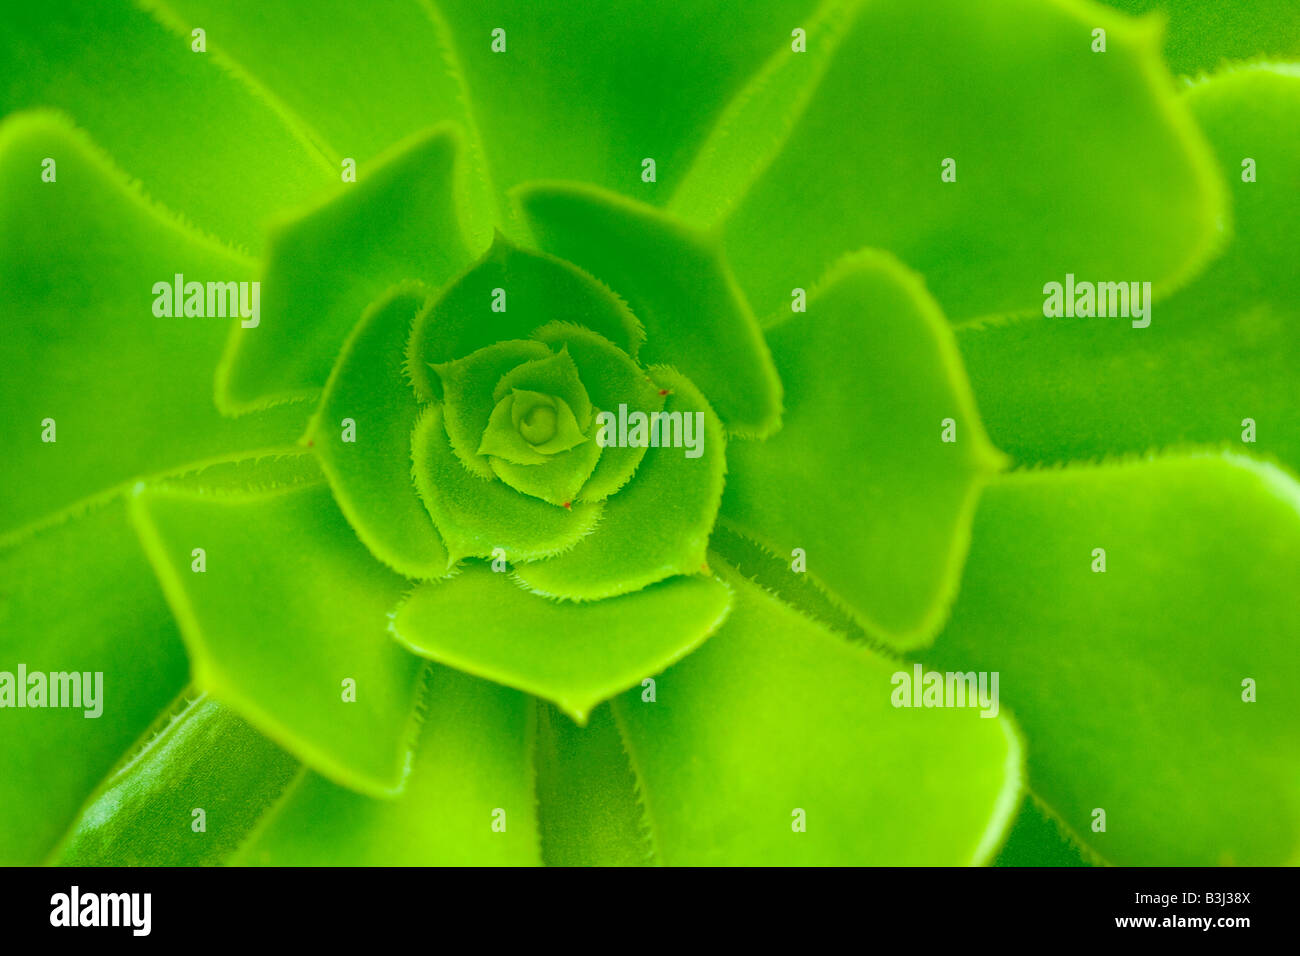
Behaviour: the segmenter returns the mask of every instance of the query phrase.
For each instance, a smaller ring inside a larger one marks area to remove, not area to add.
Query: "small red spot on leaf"
[[[669,393],[670,392],[666,389],[660,389],[658,393],[662,396],[668,395]]]
[[[571,510],[571,502],[564,502],[563,506],[566,510],[567,509]]]

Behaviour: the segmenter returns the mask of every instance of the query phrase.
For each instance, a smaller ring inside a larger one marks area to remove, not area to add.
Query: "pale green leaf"
[[[450,558],[416,490],[411,472],[411,435],[420,410],[403,377],[406,344],[414,317],[424,301],[428,290],[418,285],[397,286],[370,306],[348,339],[327,384],[319,409],[306,433],[343,513],[372,553],[402,575],[419,578],[440,576],[450,568]]]
[[[515,571],[520,581],[541,594],[592,602],[633,591],[677,574],[695,574],[705,568],[707,546],[722,495],[727,451],[723,429],[712,409],[692,382],[670,368],[656,367],[649,371],[654,380],[668,391],[663,415],[681,417],[663,419],[649,438],[661,444],[650,448],[629,485],[604,502],[604,511],[596,530],[562,554],[519,566]],[[688,426],[694,447],[686,443]]]
[[[244,281],[252,278],[250,264],[189,229],[143,196],[77,131],[52,113],[26,113],[8,117],[0,130],[0,308],[5,352],[21,365],[0,376],[0,441],[6,452],[0,484],[0,535],[83,499],[109,494],[135,478],[229,451],[290,442],[300,433],[308,411],[293,405],[235,423],[218,416],[212,401],[212,371],[220,354],[228,323],[214,318],[155,316],[153,286],[183,272],[189,279]],[[57,181],[41,181],[42,158],[57,157]],[[51,418],[54,442],[42,441]]]
[[[128,175],[138,179],[147,193],[228,242],[253,250],[262,248],[267,217],[303,201],[338,176],[338,167],[330,164],[311,140],[258,90],[251,89],[204,54],[193,52],[188,28],[183,36],[169,30],[129,0],[51,0],[38,5],[6,4],[4,29],[0,31],[0,115],[37,106],[63,110],[109,152]],[[54,150],[42,154],[57,160],[60,190],[77,182],[76,174],[64,176],[62,152]],[[24,180],[39,181],[27,168],[21,177],[3,176],[7,187]]]
[[[1241,458],[1202,456],[1011,474],[987,489],[976,518],[970,559],[951,622],[924,660],[932,669],[999,672],[1002,705],[1014,712],[1030,743],[1028,786],[1100,858],[1117,865],[1280,865],[1300,861],[1300,713],[1293,690],[1300,684],[1300,608],[1293,595],[1300,576],[1300,486],[1278,469]],[[1092,829],[1104,810],[1104,832]]]
[[[174,613],[190,653],[195,682],[319,772],[362,792],[380,796],[399,791],[405,776],[423,663],[395,646],[387,632],[387,614],[407,585],[404,579],[384,568],[359,542],[322,481],[261,494],[225,495],[170,489],[139,490],[131,509],[148,555]]]
[[[700,649],[656,679],[655,700],[647,703],[637,688],[615,700],[614,707],[638,779],[656,853],[666,865],[959,865],[987,862],[1019,803],[1021,746],[1008,718],[983,719],[972,709],[926,710],[891,706],[891,677],[897,666],[812,622],[726,567],[719,559],[716,566],[735,592],[729,621]]]
[[[269,807],[274,804],[299,771],[300,764],[228,708],[203,695],[180,711],[134,758],[111,777],[86,806],[51,861],[64,866],[183,866],[219,864],[235,851]]]
[[[609,705],[594,709],[586,726],[579,726],[549,705],[538,703],[537,765],[538,810],[543,860],[551,866],[644,866],[652,863],[652,852],[634,777]]]
[[[396,610],[393,629],[399,641],[416,653],[449,666],[543,697],[583,724],[596,704],[656,673],[696,648],[725,618],[729,604],[728,589],[716,580],[702,575],[676,577],[623,596],[589,603],[562,602],[526,592],[505,574],[474,563],[452,578],[420,585]]]
[[[187,683],[185,651],[168,608],[127,519],[120,497],[91,507],[0,549],[0,669],[16,684],[19,665],[30,673],[76,672],[79,686],[90,674],[92,703],[82,697],[83,707],[14,708],[7,699],[0,718],[0,865],[35,865],[49,852],[90,792]],[[28,686],[9,688],[26,698]],[[0,699],[5,699],[5,678],[0,677]]]
[[[516,197],[544,248],[580,265],[624,298],[644,325],[647,338],[638,358],[646,364],[672,364],[699,385],[730,432],[759,438],[775,431],[780,421],[782,390],[761,332],[744,296],[739,291],[716,240],[653,208],[575,183],[535,183],[520,187]]]
[[[1042,284],[1070,273],[1103,279],[1151,281],[1160,296],[1183,284],[1217,247],[1226,210],[1209,152],[1160,63],[1158,29],[1072,0],[1004,0],[977,4],[964,0],[855,0],[819,34],[810,35],[807,53],[783,52],[740,96],[702,154],[701,182],[688,186],[691,196],[721,195],[731,202],[698,212],[699,220],[721,230],[738,280],[760,315],[789,307],[793,289],[806,289],[841,253],[865,246],[887,249],[923,274],[951,320],[1039,309]],[[818,68],[784,68],[779,57],[827,58]],[[1091,51],[1095,28],[1107,30],[1106,52]],[[816,85],[795,96],[786,80]],[[955,181],[943,180],[946,160],[955,162]],[[733,183],[753,185],[738,195]]]
[[[499,233],[486,253],[449,286],[435,304],[417,319],[408,348],[408,373],[418,396],[425,402],[441,396],[436,378],[429,375],[429,366],[439,366],[505,340],[528,339],[534,330],[560,318],[596,331],[634,356],[645,335],[639,322],[615,294],[572,264],[545,254],[519,249]]]
[[[443,411],[437,406],[429,406],[417,423],[412,438],[413,469],[417,488],[454,560],[470,557],[492,557],[499,548],[509,561],[530,561],[561,553],[589,535],[602,516],[603,502],[576,504],[569,510],[520,493],[495,478],[484,478],[467,470],[452,450],[443,422]]]
[[[1185,97],[1211,139],[1227,177],[1235,206],[1236,234],[1224,255],[1190,286],[1152,308],[1149,327],[1136,329],[1125,319],[1045,318],[961,330],[959,341],[990,432],[999,446],[1022,462],[1058,462],[1195,443],[1231,447],[1273,457],[1300,470],[1300,428],[1296,427],[1296,382],[1300,359],[1300,272],[1295,265],[1300,232],[1300,70],[1258,67],[1232,71],[1190,88]],[[1243,182],[1247,157],[1254,161],[1256,182]]]
[[[234,862],[240,865],[307,866],[450,866],[529,865],[540,863],[533,777],[532,701],[520,694],[444,668],[433,668],[421,735],[405,791],[395,799],[377,800],[349,791],[311,772],[303,775]]]
[[[217,400],[224,410],[237,414],[289,399],[317,397],[350,330],[357,324],[364,309],[387,289],[403,280],[418,280],[438,289],[471,259],[453,198],[454,167],[458,162],[459,138],[454,127],[442,126],[416,133],[390,148],[356,184],[336,186],[313,207],[282,218],[273,231],[262,272],[261,314],[257,326],[234,325],[217,377]]]
[[[730,474],[723,503],[723,521],[789,562],[803,561],[808,575],[830,592],[871,634],[900,647],[926,643],[940,627],[957,584],[977,495],[984,480],[999,468],[1000,456],[985,439],[947,323],[919,279],[886,254],[865,252],[843,260],[811,296],[806,313],[790,315],[767,332],[788,397],[783,429],[764,443],[733,443],[729,450]]]

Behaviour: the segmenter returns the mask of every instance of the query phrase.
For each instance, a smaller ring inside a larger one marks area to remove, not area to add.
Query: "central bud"
[[[523,438],[530,444],[535,446],[550,441],[556,435],[558,424],[558,416],[554,408],[546,405],[538,405],[525,414],[520,423],[519,430]]]

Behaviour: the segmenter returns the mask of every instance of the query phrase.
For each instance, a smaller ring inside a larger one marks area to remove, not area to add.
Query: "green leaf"
[[[146,550],[190,651],[194,681],[319,772],[360,792],[382,796],[398,792],[404,779],[423,662],[398,650],[388,635],[386,616],[407,583],[377,562],[354,535],[323,482],[252,495],[142,488],[132,501],[132,512]],[[196,548],[203,548],[204,571],[198,571]]]
[[[977,516],[966,574],[948,628],[924,659],[937,670],[1000,672],[1000,695],[1030,739],[1029,786],[1100,858],[1117,865],[1280,865],[1300,859],[1300,722],[1293,691],[1300,679],[1300,609],[1293,596],[1300,573],[1300,487],[1276,468],[1240,458],[1206,456],[1011,474],[986,491]],[[1092,830],[1098,808],[1105,811],[1105,832]],[[1253,681],[1255,701],[1246,703],[1246,679]]]
[[[239,846],[262,815],[276,801],[300,770],[297,762],[226,707],[202,695],[182,709],[131,761],[116,773],[86,806],[51,862],[76,866],[186,866],[220,864]]]
[[[619,405],[626,405],[628,414],[638,412],[647,415],[663,409],[665,399],[648,375],[633,359],[597,333],[570,323],[555,322],[536,330],[533,335],[553,348],[562,346],[573,358],[595,410],[619,415]],[[634,475],[647,450],[645,445],[610,445],[601,449],[594,471],[583,486],[576,500],[587,501],[604,500],[622,488]]]
[[[529,4],[486,4],[478,0],[436,0],[446,18],[471,94],[496,180],[504,186],[537,177],[581,179],[652,202],[666,199],[724,104],[771,51],[790,42],[791,32],[813,8],[816,0],[701,0],[657,7],[650,16],[639,0],[573,0],[560,10]],[[642,182],[644,157],[657,160],[657,183]],[[505,52],[493,52],[493,30],[504,30]]]
[[[528,338],[534,330],[560,317],[599,333],[634,356],[645,335],[639,322],[610,290],[570,263],[545,254],[521,250],[499,233],[488,251],[446,289],[435,305],[417,319],[408,349],[408,373],[421,401],[429,401],[442,394],[426,370],[503,341]]]
[[[1059,821],[1030,794],[1026,794],[1019,813],[1010,829],[1005,842],[994,864],[1004,867],[1078,867],[1090,865],[1077,841],[1063,830]]]
[[[1000,467],[1000,457],[984,436],[947,323],[919,279],[886,254],[865,251],[842,261],[813,293],[806,313],[792,315],[770,329],[768,338],[789,399],[782,431],[762,444],[734,443],[729,450],[730,475],[723,503],[723,521],[789,562],[801,548],[809,575],[833,595],[867,631],[898,647],[927,643],[941,625],[955,590],[968,540],[969,523],[981,485]]]
[[[430,3],[420,1],[360,6],[350,0],[314,0],[310,3],[267,4],[257,0],[139,0],[189,42],[191,27],[204,26],[209,58],[234,75],[317,146],[330,163],[335,181],[340,180],[344,156],[356,160],[358,181],[366,177],[369,161],[406,136],[441,121],[454,121],[471,133],[475,131],[461,76],[442,23]],[[457,192],[466,223],[475,223],[476,240],[486,243],[494,209],[482,153],[474,135],[467,139],[467,160]]]
[[[263,245],[265,221],[274,212],[297,205],[340,174],[312,141],[261,93],[212,63],[209,55],[192,52],[189,28],[177,36],[127,0],[96,3],[61,0],[38,7],[9,5],[0,43],[0,114],[36,107],[53,107],[69,114],[151,195],[232,244],[257,251]],[[62,152],[55,150],[41,154],[57,160],[59,192],[77,183],[77,174],[64,170]],[[20,177],[4,176],[7,189],[29,181],[44,192],[52,192],[29,173],[36,167],[25,167]],[[55,238],[38,229],[31,239]],[[100,280],[116,273],[105,264]]]
[[[0,547],[0,669],[16,681],[20,664],[29,674],[59,672],[90,674],[93,706],[13,709],[7,702],[0,719],[0,866],[39,864],[73,819],[86,796],[187,683],[187,663],[180,637],[118,498],[100,503],[31,534],[21,542]],[[13,687],[26,699],[28,686]]]
[[[637,688],[615,700],[614,711],[637,776],[657,855],[665,865],[954,865],[986,862],[1019,803],[1021,746],[1008,718],[984,719],[968,709],[926,710],[891,707],[891,674],[897,665],[848,642],[778,601],[718,561],[719,571],[735,592],[729,621],[700,649],[656,679],[655,700],[647,703]],[[806,831],[797,832],[798,811],[803,811]]]
[[[951,320],[1039,309],[1043,283],[1070,273],[1103,279],[1152,281],[1159,296],[1186,282],[1219,244],[1225,199],[1208,151],[1161,65],[1156,28],[1068,0],[1009,0],[975,5],[963,0],[853,2],[808,41],[808,53],[783,52],[738,98],[702,153],[702,181],[685,186],[691,196],[719,195],[729,201],[695,212],[702,224],[721,231],[737,278],[760,315],[789,307],[793,289],[806,288],[844,251],[870,246],[889,250],[923,274]],[[826,58],[817,68],[789,68],[781,57]],[[1106,53],[1092,53],[1094,27],[1107,30]],[[942,179],[944,160],[955,161],[955,182]],[[796,95],[787,81],[813,84]]]
[[[591,435],[585,435],[567,401],[540,393],[516,389],[498,404],[479,452],[489,454],[492,471],[506,484],[518,491],[557,506],[568,507],[594,470],[602,450]],[[587,417],[590,432],[591,410],[588,406]]]
[[[475,563],[453,578],[422,584],[400,605],[394,616],[394,632],[400,642],[420,656],[548,699],[582,724],[596,704],[656,673],[699,646],[725,618],[729,603],[728,589],[713,578],[700,575],[673,578],[627,595],[590,603],[559,602],[524,591],[506,576]]]
[[[409,284],[396,287],[371,305],[349,337],[326,386],[320,407],[306,432],[343,513],[372,553],[399,573],[415,578],[438,577],[449,569],[451,560],[416,490],[411,473],[411,435],[420,410],[403,379],[405,346],[413,318],[428,295],[424,286]],[[352,441],[345,440],[350,422]]]
[[[643,866],[652,864],[652,852],[633,773],[609,705],[594,709],[586,726],[582,728],[550,706],[538,702],[537,775],[538,810],[543,860],[550,866]]]
[[[468,471],[452,451],[443,423],[442,409],[430,405],[417,423],[411,440],[416,486],[455,562],[467,557],[492,557],[499,548],[509,561],[531,561],[558,554],[574,546],[595,527],[602,514],[604,503],[575,504],[571,509],[560,508],[538,499],[521,494],[497,479],[484,479]]]
[[[540,862],[532,766],[532,701],[519,694],[444,668],[432,668],[427,709],[406,790],[393,800],[374,800],[338,786],[310,772],[303,775],[235,861],[237,865],[309,866],[450,866],[533,865]]]
[[[194,278],[242,281],[251,278],[251,264],[196,233],[141,195],[82,135],[52,113],[24,113],[5,119],[0,131],[0,287],[0,314],[4,314],[5,350],[22,364],[0,377],[0,437],[7,459],[0,478],[0,536],[84,499],[106,497],[137,478],[225,452],[293,441],[308,414],[302,407],[283,408],[236,423],[219,417],[211,400],[211,377],[227,327],[215,319],[154,316],[152,287],[179,272]],[[57,181],[41,182],[43,157],[57,158]],[[52,443],[41,440],[53,419]]]
[[[648,451],[632,483],[604,503],[604,512],[596,529],[564,553],[517,567],[518,579],[540,594],[575,600],[600,600],[633,591],[677,574],[695,574],[704,568],[709,536],[716,520],[726,469],[726,439],[719,420],[694,384],[671,368],[652,367],[651,376],[668,390],[664,416],[681,415],[680,419],[663,418],[657,431],[661,445]],[[688,424],[695,449],[686,444]]]
[[[528,361],[547,357],[551,351],[539,342],[520,340],[506,340],[487,346],[456,360],[433,366],[444,400],[442,411],[447,435],[457,456],[467,469],[482,478],[491,479],[495,474],[487,457],[478,451],[494,410],[498,404],[492,396],[496,385],[508,371]]]
[[[1157,12],[1166,20],[1164,57],[1176,73],[1193,74],[1218,68],[1226,60],[1249,60],[1263,55],[1290,60],[1300,58],[1300,19],[1293,0],[1235,0],[1230,4],[1215,0],[1100,0],[1106,4],[1133,15]]]
[[[647,364],[672,364],[699,385],[733,435],[764,437],[779,427],[782,390],[761,332],[714,239],[650,207],[575,183],[534,183],[518,188],[517,200],[544,247],[580,265],[625,298],[646,329],[647,337],[639,358]]]
[[[347,336],[366,307],[390,287],[404,280],[420,280],[437,289],[471,259],[453,199],[454,170],[459,144],[454,128],[443,126],[415,134],[388,150],[355,185],[337,186],[315,206],[281,220],[272,233],[261,280],[266,290],[258,326],[235,325],[217,375],[217,402],[225,411],[238,414],[290,399],[317,397]]]
[[[1237,234],[1223,256],[1193,284],[1151,310],[1149,328],[1135,329],[1123,320],[1048,318],[962,330],[959,340],[991,434],[1000,446],[1021,462],[1059,462],[1195,443],[1252,450],[1300,470],[1300,429],[1294,428],[1296,367],[1300,362],[1300,275],[1294,265],[1300,233],[1300,73],[1285,68],[1253,67],[1229,72],[1189,89],[1185,97],[1214,144],[1236,207]],[[1243,182],[1245,157],[1255,160],[1257,182]],[[1248,434],[1256,443],[1241,444]]]

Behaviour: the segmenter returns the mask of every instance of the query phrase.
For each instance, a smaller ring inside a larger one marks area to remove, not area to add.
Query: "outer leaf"
[[[100,715],[87,718],[87,708],[2,709],[0,717],[0,865],[35,865],[44,857],[72,821],[84,798],[187,683],[185,651],[168,609],[128,522],[120,498],[94,506],[40,531],[18,545],[0,547],[0,670],[14,676],[20,663],[30,672],[101,673]]]
[[[1215,0],[1101,0],[1106,4],[1130,14],[1145,14],[1156,10],[1167,19],[1164,57],[1175,72],[1193,74],[1218,68],[1225,59],[1254,59],[1262,54],[1292,60],[1300,56],[1300,12],[1291,0],[1235,0],[1231,3],[1220,3]]]
[[[962,330],[959,340],[991,433],[1001,446],[1023,462],[1090,459],[1117,452],[1142,452],[1154,447],[1201,443],[1240,448],[1249,417],[1255,424],[1255,449],[1300,470],[1300,429],[1295,427],[1296,368],[1300,363],[1300,275],[1294,265],[1300,237],[1300,71],[1261,67],[1230,72],[1190,89],[1186,97],[1213,142],[1236,202],[1237,235],[1225,254],[1199,280],[1152,310],[1150,326],[1142,330],[1108,319],[1051,319]],[[1257,164],[1257,182],[1241,181],[1246,156]]]
[[[177,37],[128,0],[88,3],[73,0],[56,0],[36,6],[8,5],[0,43],[0,114],[35,107],[53,107],[70,113],[149,194],[234,244],[260,250],[267,216],[301,202],[339,175],[337,165],[329,163],[309,136],[266,97],[191,49],[189,30]],[[77,182],[57,150],[42,154],[57,159],[61,192]],[[4,176],[7,188],[30,182],[43,187],[25,168],[21,177]],[[106,262],[99,281],[115,273]],[[74,242],[61,245],[70,253],[77,251]]]
[[[348,0],[314,0],[309,4],[269,4],[256,0],[142,0],[187,39],[193,24],[206,27],[209,55],[266,97],[272,106],[286,113],[328,155],[338,180],[341,157],[357,159],[359,180],[368,174],[367,162],[393,143],[432,124],[449,119],[473,133],[473,124],[462,81],[442,25],[424,0],[378,5],[353,3]],[[493,209],[482,156],[475,135],[467,141],[468,160],[458,192],[468,222],[476,223],[476,240],[486,243]]]
[[[1104,860],[1120,865],[1280,864],[1300,860],[1300,716],[1292,690],[1300,684],[1300,660],[1294,652],[1300,624],[1293,588],[1300,577],[1300,486],[1276,469],[1239,458],[1164,458],[1143,463],[1013,474],[987,490],[976,519],[971,556],[952,620],[927,659],[935,669],[999,671],[1002,702],[1014,710],[1030,741],[1029,782],[1035,793]],[[1106,832],[1091,830],[1096,807],[1106,811]],[[1105,548],[1106,572],[1094,573],[1095,548]],[[1257,684],[1257,701],[1244,702],[1243,681]]]
[[[700,444],[699,457],[687,457],[688,448],[662,447],[650,449],[629,486],[607,500],[599,527],[567,552],[516,568],[517,578],[540,594],[578,600],[599,600],[633,591],[676,574],[695,574],[704,566],[708,540],[717,515],[726,468],[726,443],[724,432],[709,404],[690,381],[670,368],[651,368],[652,377],[669,391],[664,413],[689,416]],[[703,429],[694,425],[698,415]]]
[[[441,408],[430,405],[417,424],[411,440],[415,483],[454,560],[470,557],[492,557],[495,549],[503,549],[508,561],[536,560],[568,550],[592,531],[602,514],[604,503],[578,504],[567,510],[519,493],[497,479],[484,479],[470,473],[453,453],[444,427]]]
[[[1000,466],[1000,457],[985,438],[946,322],[919,279],[886,254],[867,252],[844,260],[813,295],[806,314],[792,316],[770,330],[769,342],[790,398],[782,431],[762,444],[734,444],[730,450],[731,474],[723,504],[724,521],[787,560],[796,547],[805,550],[808,574],[827,589],[872,633],[900,647],[926,643],[940,627],[956,585],[968,540],[969,523],[981,485]],[[955,442],[943,441],[948,419],[955,423]]]
[[[322,482],[259,495],[226,496],[174,490],[141,491],[132,501],[133,513],[145,547],[189,647],[195,683],[227,703],[257,727],[321,773],[362,792],[383,796],[399,791],[405,776],[414,709],[424,664],[394,646],[385,631],[386,615],[405,587],[404,580],[381,566],[357,540]],[[191,550],[205,548],[207,570],[196,574]],[[349,679],[355,692],[350,702],[345,693]]]
[[[691,651],[712,634],[728,613],[729,590],[715,579],[699,575],[673,578],[634,593],[604,601],[580,604],[555,601],[526,592],[503,575],[476,563],[454,578],[420,585],[395,612],[393,630],[399,641],[418,655],[551,700],[582,725],[596,704],[658,672]]]
[[[789,44],[791,32],[813,8],[815,0],[692,0],[691,4],[658,6],[651,15],[639,0],[574,0],[557,9],[527,4],[486,4],[478,0],[436,0],[447,19],[483,131],[496,179],[504,186],[540,176],[579,179],[655,201],[665,200],[723,105],[755,67],[776,47]],[[657,160],[657,183],[642,182],[642,160],[648,156]],[[506,51],[493,53],[493,29],[505,30]]]
[[[470,258],[453,199],[453,167],[459,143],[453,127],[441,127],[415,134],[389,150],[368,175],[349,188],[340,186],[316,206],[280,223],[272,236],[263,275],[262,313],[258,327],[234,326],[217,378],[217,400],[224,410],[237,414],[287,399],[315,397],[324,384],[347,335],[366,307],[388,288],[406,279],[421,280],[436,288],[453,276]]]
[[[999,867],[1077,867],[1090,865],[1077,842],[1063,831],[1059,822],[1031,795],[1027,794],[995,863]]]
[[[532,765],[532,703],[524,696],[445,668],[433,668],[424,724],[407,788],[394,800],[372,800],[309,772],[301,777],[255,839],[248,844],[236,864],[281,866],[528,865],[540,862]],[[504,822],[504,830],[493,829],[497,819]]]
[[[395,288],[371,305],[349,338],[327,384],[320,408],[306,432],[343,512],[369,550],[395,570],[410,577],[437,577],[449,570],[450,558],[414,486],[410,466],[410,440],[419,409],[403,379],[405,345],[413,319],[428,293],[421,286],[405,285]],[[343,441],[343,421],[352,420],[355,441]]]
[[[635,779],[609,705],[593,710],[589,723],[582,728],[540,701],[538,707],[537,776],[538,809],[544,861],[551,866],[643,866],[652,863],[652,853]]]
[[[817,87],[794,104],[788,86],[762,73],[739,99],[703,154],[708,160],[689,192],[735,200],[701,212],[702,220],[721,228],[737,277],[760,315],[789,305],[792,288],[805,288],[846,250],[869,246],[888,249],[923,274],[951,319],[1041,309],[1043,283],[1069,273],[1101,279],[1152,281],[1158,295],[1184,283],[1216,248],[1225,211],[1222,190],[1203,142],[1172,90],[1159,58],[1157,30],[1070,0],[999,0],[975,5],[963,0],[852,2],[848,23],[810,38],[808,52],[781,55],[831,58],[821,69],[799,71]],[[1106,53],[1092,53],[1092,29],[1107,30]],[[956,160],[956,181],[941,179],[943,160]],[[738,195],[732,181],[753,187]],[[755,182],[755,163],[765,169]]]
[[[157,318],[152,311],[152,286],[181,272],[193,278],[250,279],[250,264],[192,231],[132,189],[84,137],[51,113],[10,116],[0,127],[0,279],[1,340],[6,353],[22,360],[0,377],[0,440],[7,452],[0,480],[0,536],[83,498],[110,494],[127,481],[231,450],[292,441],[307,415],[303,408],[284,408],[237,423],[222,419],[212,406],[210,378],[226,332],[225,322],[195,318]],[[57,182],[41,182],[42,157],[57,158]],[[55,420],[55,443],[41,441],[46,417]]]
[[[408,370],[417,394],[424,402],[440,396],[439,384],[429,376],[428,366],[446,363],[502,341],[528,338],[533,330],[560,317],[603,335],[634,356],[645,335],[638,321],[611,291],[572,264],[551,256],[519,249],[499,234],[486,254],[449,286],[439,300],[417,320],[408,349]]]
[[[536,183],[519,188],[517,199],[544,247],[588,270],[625,298],[646,328],[647,340],[640,357],[645,363],[673,364],[700,386],[732,433],[762,437],[777,429],[780,419],[782,391],[760,330],[715,241],[656,210],[580,184]],[[664,263],[664,268],[648,269],[647,263]]]
[[[220,863],[231,854],[298,773],[299,764],[231,711],[205,696],[189,704],[100,790],[84,810],[55,855],[54,863],[81,866],[182,866]]]
[[[1019,801],[1021,747],[1008,718],[980,719],[973,710],[896,709],[890,705],[892,663],[849,643],[794,611],[718,562],[719,570],[735,591],[734,610],[724,627],[702,648],[657,679],[655,703],[644,702],[637,689],[615,700],[614,709],[639,780],[656,850],[666,865],[945,864],[983,863],[993,853]],[[795,831],[796,809],[806,813],[806,832]]]

